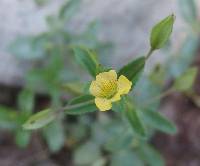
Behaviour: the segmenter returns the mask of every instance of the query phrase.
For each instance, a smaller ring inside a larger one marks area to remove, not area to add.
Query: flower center
[[[113,97],[117,92],[117,81],[112,81],[108,80],[110,81],[101,82],[101,84],[99,86],[101,90],[100,95],[101,97],[109,99]]]

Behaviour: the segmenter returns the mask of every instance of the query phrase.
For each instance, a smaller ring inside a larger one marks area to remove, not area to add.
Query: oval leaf
[[[55,112],[50,109],[46,109],[46,110],[41,111],[33,115],[23,124],[23,128],[27,130],[29,130],[38,129],[43,127],[53,121],[56,117],[56,116]]]
[[[66,114],[75,115],[83,114],[84,113],[93,112],[97,110],[96,106],[94,102],[94,97],[90,95],[85,95],[78,97],[74,99],[69,102],[69,105],[66,106],[66,108],[64,108]]]
[[[66,1],[68,2],[62,6],[59,13],[59,18],[64,19],[66,21],[72,17],[78,9],[80,5],[80,2],[82,1],[78,0],[68,0],[70,1]]]
[[[159,130],[169,134],[175,134],[177,131],[177,129],[175,125],[167,119],[164,117],[158,112],[150,110],[145,110],[140,112],[142,115],[147,124],[148,124],[153,127]]]
[[[186,91],[192,88],[194,82],[197,75],[197,71],[198,71],[196,67],[191,67],[193,68],[190,68],[186,71],[179,77],[176,79],[174,85],[173,84],[174,89],[181,92]]]
[[[158,151],[151,146],[145,143],[141,143],[140,147],[138,149],[139,156],[150,166],[163,166],[165,165],[164,160]]]
[[[133,85],[135,85],[137,81],[139,78],[139,77],[143,71],[145,64],[145,57],[140,57],[136,59],[126,65],[120,69],[118,73],[119,75],[123,75],[127,77],[128,79],[132,81]]]
[[[138,133],[138,136],[143,137],[147,136],[146,135],[146,134],[144,126],[141,121],[139,117],[137,112],[131,103],[127,102],[125,104],[126,110],[125,114],[132,128],[137,135]]]
[[[194,23],[197,21],[197,11],[195,5],[196,7],[196,5],[194,0],[179,0],[179,3],[180,11],[182,15],[186,22],[193,24]]]
[[[155,50],[160,48],[164,46],[168,40],[170,36],[172,31],[175,18],[175,17],[173,14],[169,16],[164,19],[153,27],[151,33],[150,40],[151,50]]]
[[[83,66],[86,70],[87,69],[91,76],[96,77],[96,75],[100,72],[101,68],[100,70],[100,65],[97,60],[96,55],[95,53],[86,48],[82,47],[75,47],[73,48],[75,56],[75,57],[79,64]]]

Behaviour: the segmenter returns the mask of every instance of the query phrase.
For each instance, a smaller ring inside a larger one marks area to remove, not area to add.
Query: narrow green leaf
[[[54,121],[54,122],[46,126],[42,129],[42,134],[46,140],[48,145],[51,152],[56,152],[60,150],[64,145],[65,141],[65,137],[64,130],[62,123],[59,121]]]
[[[53,121],[56,117],[56,116],[55,112],[50,109],[46,109],[46,110],[41,111],[33,115],[23,124],[23,128],[27,130],[29,130],[38,129],[43,127]]]
[[[75,165],[85,165],[89,166],[90,164],[90,166],[101,157],[100,147],[96,143],[96,142],[89,141],[87,142],[82,145],[77,147],[77,149],[75,149],[74,154],[74,161]]]
[[[147,109],[149,110],[141,110],[140,112],[142,115],[147,124],[159,130],[169,134],[175,134],[177,131],[177,129],[174,124],[164,117],[158,112],[154,111]]]
[[[197,10],[196,5],[194,0],[179,0],[179,3],[180,11],[182,15],[186,22],[190,23],[191,24],[195,23],[197,20]]]
[[[34,103],[34,93],[31,91],[27,89],[23,89],[25,90],[21,91],[18,97],[18,109],[20,109],[20,111],[30,113],[33,111]]]
[[[83,95],[76,97],[69,101],[69,105],[79,104],[85,102],[87,102],[94,99],[94,96],[87,94],[85,95]]]
[[[139,78],[139,77],[143,71],[145,64],[145,57],[140,57],[136,59],[131,62],[120,69],[118,73],[119,75],[123,75],[127,77],[128,79],[132,81],[133,85],[135,85],[137,81]]]
[[[84,113],[93,112],[97,110],[96,106],[94,102],[94,97],[90,95],[85,95],[78,97],[74,99],[69,102],[69,105],[66,106],[66,108],[64,108],[66,114],[75,115],[83,114]]]
[[[110,162],[110,166],[142,166],[146,165],[144,163],[135,152],[131,151],[133,150],[127,149],[129,150],[124,150],[116,151],[111,154]]]
[[[18,122],[19,116],[18,112],[16,110],[12,110],[12,109],[6,107],[0,106],[0,127],[1,129],[12,130],[17,128],[19,124]]]
[[[150,40],[151,50],[155,50],[160,48],[164,46],[168,40],[172,32],[174,22],[175,18],[175,17],[173,14],[169,16],[164,19],[153,27],[151,33]]]
[[[97,60],[95,53],[91,51],[86,48],[82,47],[74,47],[74,54],[77,61],[79,63],[86,69],[87,69],[90,74],[94,77],[99,73],[100,69],[100,65]]]
[[[80,5],[80,2],[82,1],[78,0],[70,0],[66,2],[61,8],[59,14],[59,18],[64,19],[65,21],[71,18],[75,13],[78,9]]]
[[[23,148],[27,147],[28,144],[30,140],[31,134],[29,131],[25,131],[21,129],[19,129],[16,134],[15,139],[16,144],[21,148]]]
[[[125,105],[126,107],[126,109],[125,114],[133,130],[137,135],[138,133],[138,136],[143,137],[147,136],[146,135],[146,134],[144,126],[141,121],[138,115],[137,111],[129,101],[127,101]]]
[[[64,83],[66,84],[62,85],[62,89],[65,91],[80,95],[81,94],[84,92],[84,85],[86,84],[79,82],[67,82],[69,83]]]
[[[192,88],[194,82],[197,74],[197,70],[198,71],[196,67],[191,67],[180,76],[176,79],[173,86],[175,90],[179,91],[183,92],[181,91],[186,91]]]
[[[158,151],[152,147],[152,146],[145,143],[141,143],[139,149],[138,147],[137,151],[142,160],[146,162],[148,165],[153,166],[163,166],[165,165],[164,160]]]

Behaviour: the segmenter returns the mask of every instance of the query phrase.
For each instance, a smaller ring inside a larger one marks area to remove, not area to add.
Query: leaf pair
[[[93,96],[89,95],[85,95],[78,97],[70,101],[68,105],[61,110],[56,110],[48,109],[41,111],[37,113],[32,116],[24,123],[23,128],[29,130],[42,128],[43,127],[55,120],[59,114],[60,113],[65,113],[71,115],[79,115],[84,113],[93,112],[97,110],[96,107],[95,103],[94,105],[94,100]]]
[[[175,134],[177,131],[176,127],[168,120],[159,113],[160,112],[153,111],[149,109],[145,110],[141,110],[133,106],[130,99],[126,99],[125,103],[125,114],[133,130],[138,136],[142,137],[146,137],[146,132],[145,125],[149,125],[154,128],[163,132],[170,134]]]

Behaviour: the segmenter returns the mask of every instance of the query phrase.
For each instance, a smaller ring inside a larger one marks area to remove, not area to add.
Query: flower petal
[[[103,82],[107,81],[110,82],[108,81],[115,82],[117,81],[117,74],[115,70],[111,70],[107,72],[103,72],[101,73],[96,76],[96,80],[99,82]]]
[[[96,81],[92,81],[91,85],[90,86],[89,90],[92,95],[97,97],[101,95],[101,91],[102,91],[97,82]]]
[[[126,94],[130,91],[132,84],[132,82],[128,80],[125,76],[121,75],[118,80],[118,92],[121,94]]]
[[[110,100],[103,98],[95,98],[95,103],[97,107],[98,107],[100,111],[106,111],[111,109],[112,105]]]
[[[110,72],[105,72],[101,73],[96,76],[96,81],[94,82],[92,82],[90,91],[93,95],[97,97],[108,98],[112,97],[117,91],[117,75],[115,71],[113,70],[108,71]]]
[[[111,102],[119,101],[121,99],[120,94],[119,92],[113,96],[110,100],[111,100]]]

